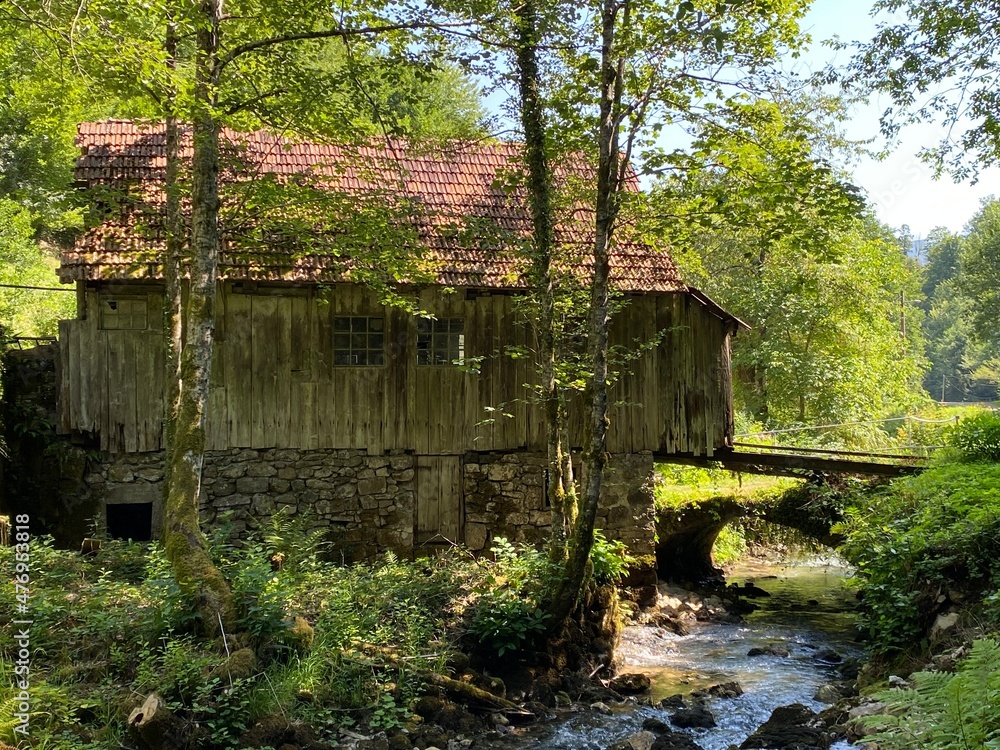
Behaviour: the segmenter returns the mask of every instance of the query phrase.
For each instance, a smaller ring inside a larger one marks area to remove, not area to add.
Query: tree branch
[[[337,38],[346,39],[357,36],[375,35],[404,30],[435,30],[444,31],[466,25],[458,22],[451,24],[416,21],[412,22],[355,28],[340,28],[287,34],[253,41],[237,46],[221,57],[217,69],[221,71],[238,57],[246,53],[289,42],[298,41]]]

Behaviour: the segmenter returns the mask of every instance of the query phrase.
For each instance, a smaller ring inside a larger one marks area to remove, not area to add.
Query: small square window
[[[100,301],[100,328],[104,330],[145,330],[147,326],[147,301],[145,297],[138,298],[101,296]]]
[[[384,348],[384,318],[336,316],[333,324],[334,366],[381,366],[385,363]]]
[[[464,329],[464,319],[458,318],[429,320],[421,317],[417,322],[417,365],[457,365],[463,363],[465,354]]]
[[[135,503],[109,504],[106,507],[107,534],[114,539],[123,539],[137,541],[149,541],[152,537],[152,512],[153,506],[151,502]]]

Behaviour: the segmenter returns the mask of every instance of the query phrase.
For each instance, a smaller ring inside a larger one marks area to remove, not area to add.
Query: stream
[[[821,651],[831,649],[844,658],[858,658],[864,654],[854,639],[854,594],[843,585],[850,571],[828,561],[820,560],[803,563],[782,565],[745,564],[729,572],[729,582],[751,581],[772,595],[752,600],[761,607],[739,624],[693,623],[690,634],[684,637],[650,626],[629,626],[620,650],[625,662],[620,672],[642,672],[650,676],[653,703],[677,693],[685,694],[729,681],[737,680],[746,692],[737,698],[710,698],[706,704],[719,725],[712,729],[685,729],[704,750],[721,750],[738,745],[764,723],[776,707],[801,702],[816,712],[828,705],[812,699],[819,686],[841,679],[835,666],[817,658]],[[650,716],[668,723],[672,711],[656,707],[628,705],[608,716],[585,712],[544,731],[528,746],[546,750],[605,750],[609,745],[641,730],[642,721]],[[790,650],[790,656],[747,656],[750,648],[781,644]],[[848,748],[847,743],[837,743],[834,748]]]

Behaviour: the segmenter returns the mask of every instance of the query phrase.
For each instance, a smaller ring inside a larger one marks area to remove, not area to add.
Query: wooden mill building
[[[490,238],[523,235],[530,224],[523,198],[503,185],[518,168],[518,145],[453,143],[432,152],[415,152],[398,142],[351,149],[283,141],[269,134],[225,134],[241,166],[225,173],[231,187],[259,181],[342,196],[343,224],[303,244],[258,217],[252,227],[223,209],[224,248],[221,256],[203,510],[208,521],[226,513],[240,531],[277,512],[308,513],[331,530],[346,555],[356,559],[387,548],[406,553],[428,541],[449,539],[482,549],[493,535],[532,540],[544,534],[548,518],[544,488],[544,421],[529,388],[535,377],[529,357],[509,357],[511,347],[530,349],[532,336],[519,311],[524,288],[523,261]],[[103,217],[63,255],[59,276],[78,290],[78,316],[60,325],[60,431],[101,451],[87,472],[88,490],[114,533],[156,533],[162,472],[164,368],[161,211],[164,147],[162,129],[115,121],[80,125],[77,179]],[[729,339],[739,322],[682,281],[666,249],[623,242],[613,255],[613,283],[628,302],[613,322],[613,343],[655,342],[613,386],[609,448],[614,457],[603,523],[612,534],[642,548],[652,541],[647,479],[656,454],[710,455],[732,445]],[[390,286],[407,307],[387,304],[378,265],[363,268],[351,243],[394,241],[407,246],[384,251],[417,258],[412,276]],[[382,240],[357,235],[365,203],[399,208]],[[582,413],[573,416],[572,443],[582,445]],[[575,232],[585,237],[592,219],[578,217]]]

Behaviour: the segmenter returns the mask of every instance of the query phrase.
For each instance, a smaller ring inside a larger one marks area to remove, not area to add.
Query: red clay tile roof
[[[230,187],[255,176],[272,175],[279,180],[311,180],[342,196],[351,215],[364,199],[371,204],[394,204],[411,233],[409,250],[423,259],[427,281],[450,286],[486,288],[514,288],[523,286],[523,261],[512,252],[497,248],[496,237],[525,237],[531,225],[523,198],[502,187],[503,179],[519,169],[520,145],[507,143],[453,143],[419,154],[400,141],[387,141],[372,147],[346,147],[287,141],[268,133],[226,133],[222,134],[230,155],[237,155],[241,166],[222,178]],[[94,189],[95,200],[102,200],[100,190],[129,191],[132,197],[124,209],[110,210],[102,223],[85,233],[63,255],[59,272],[63,281],[156,278],[160,275],[162,186],[165,164],[163,126],[145,126],[119,121],[80,124],[78,142],[82,150],[75,176],[79,184]],[[331,282],[352,278],[349,228],[302,247],[276,239],[240,242],[240,228],[224,221],[219,277],[232,280]],[[612,280],[621,291],[668,292],[686,289],[669,254],[638,242],[620,242],[612,254]],[[592,231],[592,215],[577,209],[572,220],[561,222],[557,237],[564,246],[577,248],[579,264],[585,259]],[[182,156],[190,156],[189,137]]]

